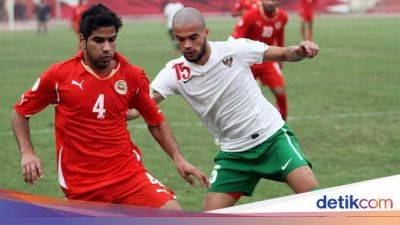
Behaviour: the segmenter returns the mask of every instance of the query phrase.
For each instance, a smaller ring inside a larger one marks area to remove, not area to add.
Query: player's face
[[[174,25],[173,28],[174,36],[180,51],[187,61],[196,63],[202,59],[205,54],[206,50],[207,42],[206,35],[207,37],[209,31],[208,28],[204,28],[200,23],[193,23],[191,24],[182,25],[178,26]]]
[[[109,66],[112,59],[115,53],[117,32],[114,26],[108,27],[102,27],[92,32],[87,41],[81,39],[82,43],[83,49],[87,58],[91,65],[97,69],[105,69]]]
[[[275,11],[278,6],[278,0],[262,0],[262,5],[265,12],[271,13],[275,12]]]

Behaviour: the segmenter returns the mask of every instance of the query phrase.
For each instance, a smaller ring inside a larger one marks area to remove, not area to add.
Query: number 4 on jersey
[[[100,94],[97,99],[95,104],[92,110],[92,112],[97,113],[97,118],[99,119],[103,119],[105,118],[105,114],[106,110],[104,107],[104,94]]]

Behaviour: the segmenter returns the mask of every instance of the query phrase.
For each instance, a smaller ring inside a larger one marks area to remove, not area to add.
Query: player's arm
[[[300,43],[301,44],[297,46],[281,47],[275,46],[271,46],[264,52],[263,57],[263,61],[275,61],[284,62],[282,61],[295,62],[300,61],[306,58],[312,58],[316,56],[319,52],[319,48],[317,44],[313,42],[309,41],[305,41]]]
[[[12,128],[18,144],[21,156],[21,167],[24,181],[30,184],[36,183],[40,177],[44,175],[40,159],[36,155],[31,141],[29,123],[29,117],[26,117],[14,111],[12,115]]]
[[[206,176],[199,170],[188,162],[186,160],[180,150],[172,131],[155,103],[156,102],[160,102],[163,98],[157,94],[154,95],[152,100],[149,94],[149,85],[144,73],[142,73],[143,77],[139,90],[136,95],[132,100],[129,108],[135,108],[145,120],[148,125],[149,131],[160,146],[173,160],[180,175],[192,185],[194,184],[193,180],[190,176],[195,176],[204,187],[209,187],[209,182]]]
[[[186,160],[180,150],[176,140],[171,129],[167,123],[164,121],[154,126],[148,126],[150,132],[154,138],[159,144],[162,148],[173,160],[180,175],[182,177],[193,186],[194,185],[194,181],[191,176],[195,176],[199,181],[203,187],[209,187],[210,185],[209,181],[205,174],[195,167],[188,162]]]
[[[136,109],[132,108],[127,111],[127,115],[126,119],[127,121],[136,119],[140,117],[140,113]],[[154,101],[158,104],[165,99],[161,94],[156,91],[154,91],[152,97]]]
[[[57,64],[54,64],[38,78],[33,87],[25,92],[20,99],[14,106],[14,111],[11,117],[12,127],[14,132],[21,156],[21,167],[24,181],[30,184],[36,183],[39,178],[43,176],[43,171],[41,163],[39,159],[36,155],[33,147],[31,141],[29,122],[29,117],[39,112],[53,102],[53,103],[57,102],[57,95],[55,91],[55,74],[57,74]]]

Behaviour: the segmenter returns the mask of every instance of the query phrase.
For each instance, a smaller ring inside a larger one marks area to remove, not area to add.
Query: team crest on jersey
[[[115,91],[120,94],[123,95],[125,95],[127,92],[127,84],[124,80],[120,80],[116,82],[114,86]]]
[[[231,57],[227,58],[226,58],[222,60],[223,64],[227,67],[230,68],[231,67],[233,62],[233,58]]]
[[[279,28],[280,30],[282,26],[281,22],[276,22],[275,24],[275,28],[279,30]]]

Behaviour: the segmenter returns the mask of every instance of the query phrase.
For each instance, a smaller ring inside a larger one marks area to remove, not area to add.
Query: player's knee
[[[318,189],[319,185],[319,184],[312,170],[309,166],[303,166],[294,170],[290,173],[288,175],[286,179],[287,180],[287,184],[292,188],[295,193],[300,193],[307,192]]]
[[[180,205],[177,200],[171,200],[167,202],[162,206],[159,208],[161,209],[174,210],[181,211],[182,209]]]
[[[216,193],[210,192],[206,194],[203,205],[203,210],[205,211],[209,211],[218,209],[232,206],[237,202],[238,198],[235,198],[235,197],[225,193]]]

